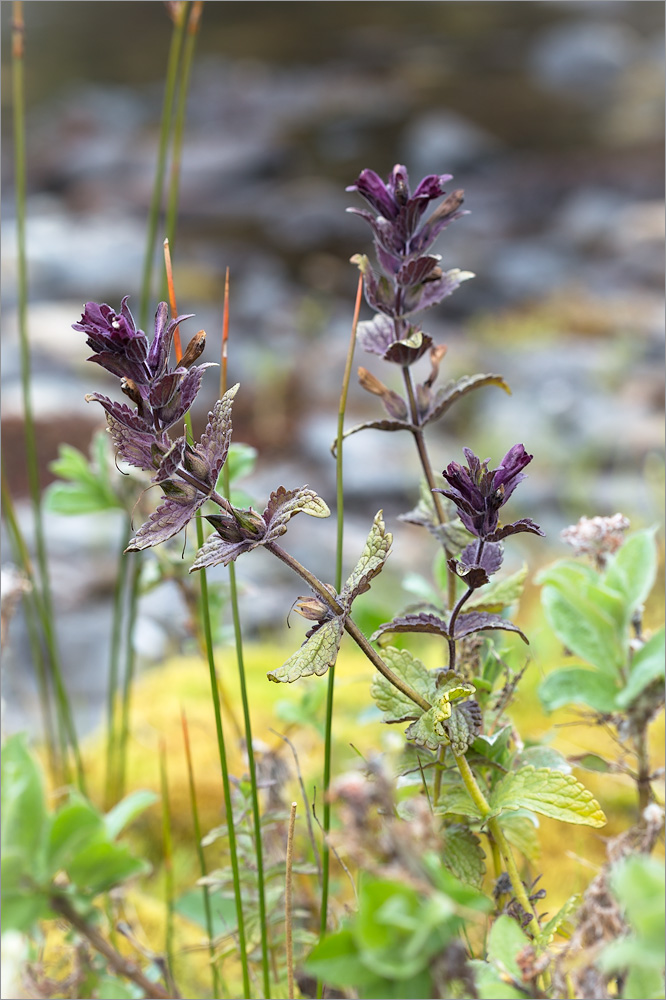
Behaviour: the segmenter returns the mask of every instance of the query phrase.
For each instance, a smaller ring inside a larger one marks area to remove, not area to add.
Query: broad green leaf
[[[490,795],[490,804],[494,814],[500,814],[505,810],[524,808],[572,824],[587,825],[598,828],[606,824],[606,818],[594,796],[573,775],[550,769],[528,766],[507,775],[498,782]]]
[[[657,559],[655,540],[655,529],[651,528],[631,535],[609,561],[604,577],[604,583],[622,594],[627,604],[627,620],[629,620],[638,606],[644,602],[651,590],[656,577]]]
[[[519,768],[528,765],[538,768],[548,768],[552,770],[559,770],[566,774],[571,773],[571,766],[563,755],[563,754],[554,748],[546,745],[534,745],[526,748],[520,752],[513,766]]]
[[[268,673],[268,679],[275,682],[291,683],[297,679],[315,674],[319,676],[325,674],[336,661],[341,640],[344,629],[344,618],[340,616],[324,622],[320,628],[280,667],[273,671]]]
[[[381,572],[389,553],[393,538],[392,534],[386,531],[381,509],[376,515],[359,561],[347,580],[343,589],[343,595],[348,595],[351,600],[368,590],[372,579]]]
[[[24,734],[16,734],[8,739],[2,748],[1,763],[2,852],[13,850],[30,861],[31,872],[35,878],[39,877],[44,859],[49,822],[46,809],[41,769],[27,747]]]
[[[626,709],[645,689],[648,685],[657,680],[663,680],[665,671],[665,661],[666,653],[664,627],[654,634],[634,656],[631,663],[631,671],[627,684],[615,699],[617,706],[622,709]]]
[[[318,979],[338,987],[353,987],[364,992],[367,985],[376,982],[378,976],[366,967],[362,961],[353,933],[348,929],[342,929],[336,933],[329,935],[312,950],[305,963],[305,969]]]
[[[538,939],[541,948],[545,948],[549,946],[555,935],[560,929],[569,919],[576,910],[580,904],[580,897],[577,893],[569,898],[557,912],[541,929]]]
[[[571,652],[590,663],[606,674],[612,676],[617,675],[625,660],[625,649],[618,627],[597,605],[585,600],[578,593],[570,599],[553,586],[545,586],[542,595],[542,602],[547,619],[555,633]]]
[[[108,839],[114,840],[119,834],[130,822],[158,800],[158,796],[154,792],[147,790],[136,790],[117,803],[104,817],[104,823]]]
[[[213,932],[214,936],[228,934],[237,927],[237,918],[235,900],[217,893],[210,895],[210,903]],[[174,904],[175,911],[185,918],[195,923],[200,927],[207,931],[207,919],[204,898],[202,889],[194,889],[179,897]]]
[[[666,931],[666,920],[664,904],[665,876],[663,864],[647,855],[631,855],[616,865],[611,872],[611,884],[613,893],[622,905],[629,923],[645,943],[652,943],[663,961],[663,944]]]
[[[456,824],[445,829],[445,846],[443,854],[444,864],[462,881],[473,885],[480,888],[486,872],[485,855],[478,837],[467,827],[460,824]]]
[[[491,612],[499,612],[518,601],[522,594],[528,570],[527,563],[522,568],[504,579],[492,582],[476,591],[465,604],[466,610],[476,609]]]
[[[578,591],[584,590],[590,584],[598,583],[599,575],[590,565],[582,561],[566,560],[560,560],[538,571],[534,581],[541,586],[552,585],[566,593],[573,590]]]
[[[468,963],[473,972],[478,994],[480,1000],[525,1000],[526,995],[524,990],[519,990],[508,984],[495,967],[489,963],[479,960],[472,960]]]
[[[528,861],[535,863],[539,860],[541,851],[538,836],[538,819],[532,812],[521,810],[503,813],[499,820],[501,828],[508,841],[522,853]]]
[[[24,933],[31,933],[38,921],[52,915],[48,903],[47,891],[42,892],[32,879],[33,873],[30,869],[29,861],[23,853],[14,848],[3,849],[0,865],[0,877],[2,893],[2,931],[15,930]]]
[[[99,980],[96,990],[96,997],[100,1000],[132,1000],[143,997],[143,991],[138,987],[126,980],[122,980],[112,976],[102,976]]]
[[[488,959],[500,970],[506,972],[518,982],[522,982],[522,974],[516,957],[531,941],[512,917],[504,914],[498,917],[493,924],[490,931],[487,944]]]
[[[477,819],[481,818],[479,811],[461,782],[456,784],[444,785],[441,791],[438,803],[433,810],[435,815],[454,815],[458,814]]]
[[[538,689],[539,697],[546,711],[551,712],[565,705],[574,704],[584,705],[602,714],[611,714],[616,708],[616,700],[619,689],[613,679],[600,671],[581,668],[559,668],[550,673],[540,685]]]
[[[111,488],[106,470],[106,453],[107,443],[103,442],[104,452],[96,440],[93,444],[93,453],[97,456],[98,468],[94,468],[84,454],[70,445],[62,444],[59,448],[59,458],[50,463],[49,467],[52,472],[65,482],[56,482],[50,485],[45,492],[45,502],[48,510],[65,515],[90,513],[123,507],[119,499]]]
[[[390,646],[382,648],[382,658],[390,669],[430,703],[434,701],[437,695],[435,677],[422,663],[406,650],[400,650]],[[417,718],[423,710],[379,673],[372,678],[371,695],[384,714],[383,721],[387,723],[401,722]]]
[[[88,846],[79,852],[69,865],[67,870],[71,880],[79,888],[96,894],[109,889],[125,880],[148,870],[147,863],[132,856],[126,846],[101,841]]]
[[[106,837],[102,815],[88,802],[77,794],[72,794],[68,803],[60,809],[53,819],[48,842],[48,862],[51,876],[60,868],[67,869],[70,863],[85,846],[103,841]]]

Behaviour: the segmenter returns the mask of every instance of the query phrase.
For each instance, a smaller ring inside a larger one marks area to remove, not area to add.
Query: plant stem
[[[286,855],[285,895],[285,920],[286,954],[288,982],[288,1000],[293,1000],[294,996],[293,938],[292,919],[292,888],[293,846],[297,802],[291,802]]]
[[[121,533],[121,542],[114,588],[111,639],[106,711],[107,717],[106,767],[105,784],[105,807],[110,808],[113,802],[113,797],[117,792],[117,775],[115,766],[118,738],[116,719],[118,689],[124,604],[129,579],[128,572],[130,562],[124,556],[126,541],[131,532],[131,522],[128,516],[123,523]]]
[[[197,802],[189,734],[185,712],[181,708],[181,718],[188,776],[188,782],[197,856],[202,880],[207,874],[207,869],[203,847],[201,829]],[[220,977],[215,960],[213,921],[209,887],[205,883],[202,888],[206,926],[209,943],[209,951],[213,985],[213,994],[217,998],[221,991]]]
[[[446,525],[446,518],[440,494],[432,492],[436,488],[436,484],[421,424],[411,373],[411,369],[407,366],[403,366],[402,371],[410,409],[411,421],[415,428],[412,432],[416,445],[424,475],[432,495],[437,518],[441,526]],[[455,575],[448,566],[448,561],[451,557],[451,553],[444,544],[444,552],[447,563],[447,607],[454,608],[456,592],[456,579]]]
[[[379,672],[394,686],[425,711],[432,707],[430,703],[392,671],[384,662],[355,623],[348,616],[345,621],[344,627]],[[307,582],[312,589],[318,594],[337,615],[344,615],[345,611],[320,581],[277,543],[273,541],[264,546]]]
[[[363,292],[363,279],[361,274],[358,284],[350,338],[343,376],[337,424],[336,475],[336,507],[337,525],[335,591],[340,592],[342,585],[344,525],[343,448],[344,421],[356,339],[356,334]],[[320,941],[325,936],[327,928],[330,863],[330,851],[328,843],[331,812],[328,791],[330,786],[332,762],[332,729],[335,676],[335,663],[328,671],[324,748],[323,805],[322,885],[320,919]]]
[[[171,827],[171,818],[168,785],[166,754],[166,744],[161,737],[159,759],[162,808],[163,857],[165,877],[165,896],[166,916],[165,949],[168,973],[172,986],[174,974],[174,950],[173,946],[174,932],[174,885],[173,862],[173,849]]]
[[[491,817],[491,809],[477,782],[465,755],[454,753],[454,757],[467,791],[487,826],[498,848],[510,879],[515,897],[525,912],[530,915],[530,921],[528,925],[534,936],[538,936],[540,929],[532,908],[526,891],[521,879],[509,844],[496,817]]]
[[[85,794],[85,779],[71,707],[62,676],[55,634],[53,609],[49,578],[47,554],[42,513],[39,467],[31,392],[31,364],[27,320],[28,291],[26,235],[26,164],[24,74],[24,33],[23,4],[18,0],[14,0],[12,27],[12,93],[14,134],[17,253],[17,301],[22,393],[27,472],[35,526],[35,545],[39,570],[39,588],[35,590],[36,604],[43,631],[54,684],[60,728],[66,733],[75,758],[78,783],[81,791]]]
[[[128,960],[113,948],[100,933],[97,929],[80,916],[66,897],[59,895],[54,895],[49,901],[50,907],[56,912],[61,914],[67,922],[73,926],[100,954],[104,956],[111,967],[117,974],[137,984],[143,991],[146,997],[158,1000],[172,1000],[174,993],[166,990],[160,984],[148,979],[137,965]]]
[[[172,148],[172,154],[165,226],[167,236],[173,248],[174,243],[178,206],[180,172],[189,79],[203,5],[202,0],[194,0],[191,7],[187,24],[187,30],[180,67],[178,97],[174,125]]]
[[[127,754],[130,726],[131,701],[135,662],[134,634],[138,609],[139,588],[142,562],[141,553],[132,553],[132,560],[129,578],[129,593],[125,637],[125,666],[123,683],[121,711],[119,756],[118,769],[118,795],[121,799],[125,792],[127,764]]]
[[[642,723],[634,738],[638,767],[637,782],[639,819],[641,823],[643,812],[651,801],[650,770],[649,754],[647,736],[647,721]]]
[[[238,598],[238,590],[234,563],[230,562],[229,570],[230,600],[231,604],[237,663],[244,720],[245,740],[250,778],[257,875],[263,990],[265,998],[270,998],[271,992],[269,970],[267,913],[266,911],[262,832],[257,779],[250,711],[244,663],[243,640]],[[221,368],[220,391],[222,397],[227,390],[227,355],[229,328],[229,273],[227,269],[225,284],[223,329],[223,354]],[[230,497],[229,467],[225,462],[222,472],[223,491],[226,498]]]
[[[449,670],[455,669],[456,657],[456,641],[454,637],[454,630],[456,621],[461,610],[465,603],[473,593],[474,588],[469,588],[460,598],[453,610],[448,624],[449,636],[448,642],[449,646]]]
[[[182,2],[177,9],[168,57],[157,162],[148,218],[148,229],[143,271],[140,305],[140,326],[145,327],[147,320],[151,289],[151,279],[154,260],[154,253],[161,206],[169,138],[177,78],[177,72],[187,12],[187,3]]]

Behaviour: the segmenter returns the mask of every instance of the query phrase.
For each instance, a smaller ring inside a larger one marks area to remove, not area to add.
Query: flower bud
[[[435,210],[430,217],[429,222],[430,223],[446,218],[455,213],[460,207],[464,200],[464,189],[458,189],[451,193]]]
[[[183,464],[184,468],[202,482],[207,482],[209,476],[211,471],[209,462],[193,448],[188,448],[183,457]]]
[[[359,367],[358,371],[359,381],[360,385],[370,393],[380,396],[389,415],[396,419],[402,420],[406,418],[408,413],[406,404],[402,398],[396,393],[387,387],[375,376],[363,367]]]
[[[221,538],[226,541],[234,543],[242,541],[243,537],[242,533],[236,521],[225,513],[218,515],[206,515],[206,519],[211,523]]]
[[[190,368],[203,352],[205,348],[206,334],[204,330],[199,330],[190,341],[179,363],[179,367]]]
[[[189,504],[197,497],[198,492],[195,486],[185,482],[177,484],[171,480],[164,480],[160,485],[166,497],[171,500],[177,503]]]
[[[424,384],[428,388],[432,386],[436,380],[439,374],[439,369],[441,362],[447,351],[447,345],[433,345],[430,350],[431,372]]]

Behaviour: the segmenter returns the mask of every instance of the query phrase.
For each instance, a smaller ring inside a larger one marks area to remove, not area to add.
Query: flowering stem
[[[395,687],[426,712],[432,707],[430,703],[392,671],[384,662],[352,619],[346,616],[344,627],[376,669]],[[320,581],[277,543],[273,541],[264,546],[301,577],[325,602],[336,615],[344,615],[345,611]]]
[[[509,844],[505,837],[497,818],[491,816],[491,808],[478,784],[465,755],[454,753],[454,757],[467,791],[469,795],[486,824],[502,858],[511,882],[515,898],[526,913],[530,914],[530,920],[529,927],[535,937],[539,934],[540,928],[535,917],[526,891],[521,879]]]
[[[456,641],[454,637],[455,623],[462,608],[473,592],[474,588],[470,587],[460,598],[454,608],[450,618],[448,627],[449,635],[448,643],[449,645],[449,669],[452,670],[455,668],[456,655]]]
[[[432,494],[436,513],[440,525],[444,526],[446,522],[445,514],[440,494],[431,491],[436,489],[436,484],[422,428],[415,395],[411,371],[408,366],[403,366],[402,371],[410,408],[410,418],[414,428],[412,432],[416,445],[424,476]],[[455,602],[456,588],[456,580],[455,575],[447,565],[447,607],[452,608]],[[444,552],[447,563],[452,554],[444,544]]]

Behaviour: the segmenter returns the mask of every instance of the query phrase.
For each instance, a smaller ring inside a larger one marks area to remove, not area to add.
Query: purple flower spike
[[[473,534],[486,542],[496,542],[507,535],[523,531],[539,534],[543,534],[540,527],[527,518],[499,528],[499,511],[506,502],[517,485],[526,477],[521,470],[534,458],[525,451],[523,444],[516,444],[504,457],[498,469],[488,470],[489,458],[482,462],[467,448],[463,449],[467,462],[466,467],[452,461],[442,474],[450,486],[449,490],[435,490],[453,501],[458,509],[458,513],[465,527]]]

